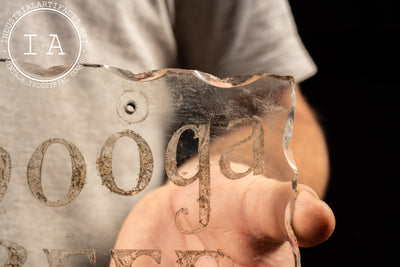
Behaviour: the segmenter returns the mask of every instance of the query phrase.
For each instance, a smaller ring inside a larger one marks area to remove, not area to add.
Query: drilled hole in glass
[[[125,112],[130,115],[133,114],[136,110],[136,104],[133,102],[128,102],[125,107]]]

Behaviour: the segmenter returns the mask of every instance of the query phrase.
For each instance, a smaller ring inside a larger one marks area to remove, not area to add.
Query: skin
[[[230,256],[237,266],[293,266],[293,255],[287,242],[288,238],[285,222],[289,215],[284,212],[293,203],[292,226],[299,246],[304,247],[314,246],[328,239],[335,227],[335,219],[333,213],[327,204],[320,199],[326,190],[329,170],[327,150],[323,134],[311,109],[297,86],[296,91],[296,116],[292,141],[290,145],[293,151],[299,171],[299,183],[297,195],[292,191],[290,182],[273,179],[281,175],[283,166],[274,154],[265,150],[268,160],[265,164],[269,171],[269,177],[251,174],[238,180],[227,179],[221,172],[218,161],[222,151],[236,140],[241,140],[249,135],[250,129],[244,127],[216,141],[210,150],[211,192],[211,215],[208,225],[196,235],[187,235],[180,233],[175,224],[175,213],[184,206],[188,209],[189,215],[179,215],[178,222],[187,229],[194,229],[198,224],[198,194],[199,188],[197,182],[184,187],[179,187],[170,182],[148,194],[134,207],[121,228],[114,248],[151,249],[162,249],[161,266],[177,266],[175,250],[215,250],[220,249]],[[252,147],[250,143],[238,153],[231,156],[231,169],[247,169],[251,163],[247,152],[251,152]],[[181,173],[195,171],[199,160],[194,158],[183,165],[180,169]],[[148,257],[138,257],[133,266],[151,266],[152,260]],[[197,262],[196,266],[210,266],[210,262],[204,261]],[[113,261],[110,266],[115,266]]]

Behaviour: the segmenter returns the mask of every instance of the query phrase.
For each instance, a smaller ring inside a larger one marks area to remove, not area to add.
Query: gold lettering
[[[4,265],[4,267],[19,267],[23,265],[26,262],[27,258],[27,252],[25,248],[18,244],[14,242],[7,240],[0,239],[0,245],[6,248],[8,252],[8,258]]]
[[[75,199],[80,193],[83,188],[86,181],[86,165],[83,157],[78,148],[71,143],[63,139],[57,138],[52,138],[43,142],[34,152],[29,162],[27,174],[28,184],[33,196],[41,202],[50,207],[58,207],[66,205]],[[48,200],[44,194],[41,179],[41,173],[44,156],[49,146],[56,143],[63,144],[69,152],[71,158],[72,170],[72,176],[69,190],[65,198],[55,201]]]
[[[4,149],[0,147],[0,203],[7,190],[9,182],[10,182],[11,170],[11,159],[9,153]]]
[[[114,261],[116,265],[116,267],[131,267],[137,258],[141,256],[149,256],[158,264],[162,263],[161,262],[161,250],[143,250],[123,249],[115,249],[111,250],[111,256]]]
[[[107,139],[104,145],[101,150],[100,155],[97,160],[97,168],[99,172],[100,176],[102,180],[102,184],[106,186],[111,192],[122,195],[131,196],[136,194],[142,191],[147,186],[151,179],[154,167],[153,156],[150,148],[147,142],[139,135],[133,131],[129,130],[125,130],[127,131],[116,133],[114,134]],[[114,146],[118,139],[125,136],[132,138],[136,142],[138,146],[139,155],[140,161],[140,170],[139,175],[138,182],[135,188],[129,191],[124,190],[120,188],[116,185],[112,170],[112,155]]]
[[[186,125],[177,130],[173,135],[167,147],[165,158],[165,167],[167,175],[173,183],[179,186],[185,186],[190,184],[199,178],[199,196],[198,200],[199,206],[199,224],[195,229],[191,230],[184,229],[178,222],[177,219],[181,213],[188,215],[188,208],[183,208],[178,210],[175,216],[175,222],[178,229],[185,234],[194,234],[199,232],[209,223],[210,209],[210,164],[209,155],[210,133],[210,124],[198,125],[200,126],[190,125]],[[192,178],[184,178],[179,174],[177,165],[176,156],[177,148],[181,134],[187,130],[192,130],[194,133],[194,139],[199,139],[198,148],[198,156],[199,160],[198,171]]]
[[[235,126],[246,124],[251,124],[252,128],[252,134],[246,138],[235,144],[231,146],[223,152],[220,158],[219,163],[220,168],[222,172],[227,178],[232,179],[239,179],[246,176],[252,172],[252,170],[254,175],[265,174],[264,165],[264,130],[261,123],[260,118],[256,117],[250,118],[244,118],[233,121],[229,123],[228,128],[231,128]],[[247,170],[241,173],[237,173],[232,170],[230,166],[230,161],[229,157],[231,152],[241,145],[251,140],[253,141],[253,163],[251,167]]]
[[[216,262],[218,267],[229,267],[227,266],[233,267],[234,263],[232,259],[227,255],[220,250],[215,251],[199,250],[191,250],[185,251],[177,250],[175,251],[178,257],[177,263],[179,264],[179,267],[194,267],[201,257],[209,256],[209,257],[213,258],[215,262]]]
[[[47,249],[43,249],[44,253],[46,254],[49,265],[49,267],[64,267],[65,264],[67,260],[70,256],[79,255],[87,256],[89,260],[90,264],[95,264],[96,260],[95,254],[95,250],[93,249],[50,249],[52,250]]]

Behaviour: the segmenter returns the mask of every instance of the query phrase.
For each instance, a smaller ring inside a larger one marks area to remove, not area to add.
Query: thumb
[[[314,246],[323,242],[329,238],[333,232],[335,227],[335,218],[333,212],[327,204],[318,198],[317,194],[310,188],[305,186],[301,186],[294,207],[292,225],[300,247],[309,247]]]
[[[285,212],[288,206],[295,199],[295,194],[292,190],[291,183],[278,181],[273,179],[264,178],[258,179],[256,177],[248,187],[243,198],[244,201],[243,216],[245,218],[251,234],[256,237],[275,243],[287,241],[287,231],[285,223]],[[304,247],[314,246],[328,239],[335,227],[335,219],[332,211],[326,203],[319,199],[314,191],[310,188],[301,184],[294,205],[292,224],[293,229],[298,240],[299,246]]]

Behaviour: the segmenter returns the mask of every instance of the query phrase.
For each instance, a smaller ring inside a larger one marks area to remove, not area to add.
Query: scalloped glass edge
[[[297,198],[298,171],[293,153],[289,145],[291,141],[293,132],[294,121],[296,105],[295,80],[293,76],[284,76],[266,73],[262,74],[254,74],[233,76],[222,79],[210,74],[196,70],[192,70],[175,68],[167,68],[155,70],[145,71],[137,73],[103,64],[80,63],[76,65],[82,68],[100,68],[125,79],[138,82],[146,82],[158,79],[166,75],[170,72],[191,74],[200,80],[215,87],[226,88],[237,87],[250,84],[261,78],[270,78],[287,81],[290,86],[291,93],[290,97],[291,101],[291,106],[287,116],[282,137],[283,151],[287,162],[293,172],[292,182],[292,189],[295,193]],[[288,236],[288,241],[294,255],[294,262],[296,267],[301,267],[300,254],[296,238],[292,226],[293,211],[296,197],[288,203],[285,212],[285,224]],[[69,68],[68,64],[63,66],[55,66],[46,70],[38,66],[38,75],[48,76],[53,71],[58,72],[62,68]],[[7,58],[0,58],[0,62],[12,61]]]

